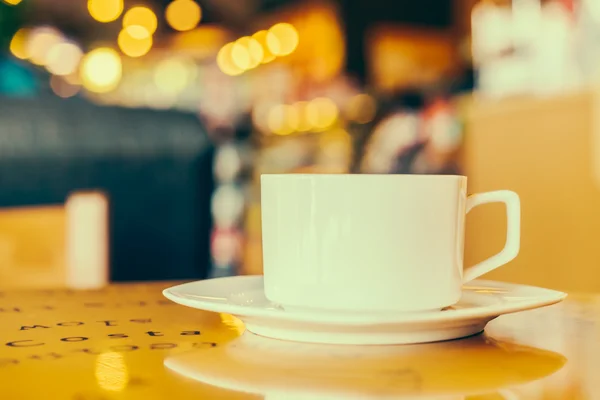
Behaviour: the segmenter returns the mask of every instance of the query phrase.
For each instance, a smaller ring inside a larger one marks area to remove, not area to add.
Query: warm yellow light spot
[[[327,128],[334,124],[338,116],[338,109],[335,103],[330,99],[321,97],[313,100],[309,103],[306,109],[308,122],[312,125],[313,129],[318,130],[326,129]]]
[[[249,59],[248,67],[245,69],[250,69],[254,68],[260,64],[262,60],[264,55],[262,47],[259,42],[252,38],[246,36],[241,38],[236,41],[236,45],[242,46],[246,49]],[[236,47],[234,47],[235,52]]]
[[[139,57],[144,55],[148,53],[152,46],[153,41],[150,35],[142,38],[138,38],[134,37],[129,33],[129,29],[123,29],[120,33],[118,37],[118,45],[122,52],[126,55],[130,57]],[[127,28],[134,27],[131,26]]]
[[[129,375],[126,363],[123,355],[116,352],[108,352],[98,355],[95,365],[95,376],[99,387],[107,391],[116,392],[122,391],[126,388],[129,381]]]
[[[250,68],[251,62],[250,54],[248,50],[243,44],[238,42],[234,42],[231,52],[232,59],[235,65],[242,70],[246,70]]]
[[[167,59],[160,62],[157,66],[154,73],[154,81],[157,87],[162,93],[170,95],[176,95],[185,89],[185,88],[193,78],[194,70],[194,66],[182,60],[176,59]]]
[[[26,43],[26,53],[31,62],[37,65],[45,65],[47,56],[52,47],[62,42],[63,39],[61,34],[53,28],[47,27],[40,27],[32,30]]]
[[[113,90],[118,84],[122,75],[122,66],[120,56],[115,50],[107,48],[98,48],[85,55],[82,61],[80,70],[82,82],[85,88],[93,92],[101,93]]]
[[[269,112],[267,120],[267,125],[270,131],[278,135],[290,135],[298,126],[298,116],[294,107],[293,106],[280,104],[272,107]]]
[[[154,12],[148,8],[143,6],[138,6],[132,8],[126,12],[123,18],[123,27],[125,28],[137,25],[145,28],[151,35],[156,31],[158,22],[157,23],[157,18]]]
[[[269,29],[266,36],[266,42],[269,49],[274,55],[281,56],[289,55],[297,48],[299,41],[298,33],[295,27],[288,23],[278,23]]]
[[[262,30],[256,33],[251,37],[258,42],[262,48],[263,54],[261,61],[264,64],[272,61],[276,58],[274,54],[269,50],[267,43],[267,30]]]
[[[168,5],[165,13],[165,17],[169,25],[174,29],[178,31],[187,31],[196,27],[200,21],[202,16],[202,12],[200,7],[194,0],[175,0]]]
[[[22,28],[16,32],[12,39],[10,43],[10,50],[12,54],[16,57],[20,59],[26,59],[27,57],[26,44],[30,33],[30,29]]]
[[[151,34],[145,27],[138,25],[132,25],[122,29],[125,30],[132,38],[137,39],[144,39],[150,36],[151,36]]]
[[[120,16],[123,11],[123,0],[88,0],[88,10],[90,14],[95,20],[105,23],[110,22],[116,20]]]
[[[51,48],[46,58],[46,67],[51,74],[62,76],[69,75],[76,71],[83,55],[82,51],[75,43],[65,42],[56,45]]]
[[[5,3],[9,5],[14,5],[12,6],[20,4],[23,1],[21,0],[4,0]]]
[[[62,77],[53,75],[50,80],[50,86],[53,92],[58,96],[62,98],[67,98],[75,96],[79,92],[81,87],[75,84],[71,84]]]
[[[372,96],[370,96],[367,94],[359,94],[351,98],[347,104],[346,113],[349,119],[358,123],[363,124],[367,123],[373,120],[375,116],[376,110],[376,103]]]
[[[308,119],[308,102],[304,101],[301,101],[294,104],[295,111],[298,117],[298,125],[296,129],[301,132],[309,131],[313,127]]]
[[[284,113],[285,123],[288,128],[293,131],[297,131],[299,127],[300,117],[297,108],[291,105],[284,105]]]
[[[221,71],[226,74],[232,76],[240,75],[244,70],[236,65],[233,59],[232,52],[235,43],[228,43],[220,49],[217,55],[217,64]]]
[[[220,314],[221,319],[222,323],[236,332],[236,333],[241,335],[245,330],[245,326],[244,324],[240,319],[233,316],[229,314]]]

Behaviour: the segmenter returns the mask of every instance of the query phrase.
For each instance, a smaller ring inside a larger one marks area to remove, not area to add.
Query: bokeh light
[[[24,59],[28,58],[26,46],[30,32],[30,29],[26,28],[22,28],[16,32],[12,39],[10,43],[10,50],[12,54],[16,57],[20,59]]]
[[[292,106],[295,108],[295,112],[298,117],[298,122],[296,130],[302,132],[309,131],[312,127],[312,126],[308,118],[308,102],[304,101],[299,101],[301,102],[297,102]]]
[[[87,5],[89,14],[97,21],[105,23],[110,22],[116,20],[120,16],[123,11],[124,5],[122,0],[89,0]]]
[[[181,93],[194,77],[195,68],[193,64],[177,58],[162,60],[156,67],[154,74],[154,82],[159,90],[164,94],[175,95]]]
[[[166,7],[165,16],[167,22],[172,28],[178,31],[187,31],[195,28],[201,20],[202,12],[200,7],[194,0],[175,0]]]
[[[217,64],[220,70],[224,73],[228,75],[233,76],[240,75],[245,70],[237,66],[233,59],[232,51],[235,43],[228,43],[220,49],[217,55]]]
[[[280,135],[284,135],[292,132],[286,130],[285,121],[285,109],[284,105],[279,104],[272,107],[269,111],[267,119],[267,125],[270,131],[274,133]]]
[[[262,48],[263,55],[261,61],[264,64],[272,61],[276,58],[274,54],[269,50],[267,43],[267,30],[261,30],[252,35],[252,38],[257,41]]]
[[[322,130],[331,127],[337,119],[338,115],[338,109],[335,103],[330,99],[322,97],[312,100],[307,106],[307,118],[309,122],[315,130]]]
[[[122,75],[122,65],[120,56],[115,50],[108,48],[98,48],[86,54],[83,58],[80,71],[82,82],[85,88],[93,92],[102,93],[110,91],[117,87]]]
[[[31,61],[33,63],[37,65],[45,65],[47,56],[52,47],[62,42],[63,38],[61,33],[52,27],[40,27],[32,29],[29,35],[25,47],[27,56]]]
[[[64,42],[56,45],[51,48],[46,58],[46,67],[51,74],[62,76],[69,75],[76,71],[83,55],[82,51],[77,44],[70,42]]]
[[[151,36],[151,34],[145,27],[138,25],[132,25],[124,28],[123,30],[127,32],[127,34],[133,38],[138,39],[144,39],[150,36]]]
[[[291,54],[297,47],[299,43],[299,36],[295,27],[288,23],[278,23],[269,29],[266,36],[266,43],[271,53],[278,56],[285,56]]]
[[[144,28],[137,26],[130,26],[127,28],[120,31],[118,38],[118,45],[122,52],[126,55],[130,57],[139,57],[144,55],[148,53],[151,48],[153,43],[152,36],[148,35],[140,38],[141,36],[135,37],[130,34],[131,28],[139,28],[143,30]]]
[[[233,45],[231,52],[231,56],[234,63],[237,67],[243,71],[249,69],[251,66],[252,60],[248,48],[242,43],[236,41]]]
[[[62,77],[54,75],[50,79],[50,87],[54,93],[58,96],[62,98],[67,98],[75,96],[80,90],[82,86],[75,84],[69,82]]]
[[[156,31],[158,24],[157,18],[154,12],[150,9],[146,7],[142,6],[137,6],[128,10],[125,14],[123,18],[123,27],[126,28],[132,26],[140,26],[146,29],[149,33],[151,35]]]
[[[245,58],[247,53],[248,59],[247,69],[251,69],[257,67],[262,61],[264,53],[262,47],[259,42],[252,38],[246,36],[237,40],[232,51],[233,51],[234,56],[239,49],[237,46],[241,46],[246,50],[239,50],[241,51],[240,55]]]
[[[292,105],[284,105],[284,116],[286,128],[292,131],[297,131],[299,127],[299,122],[300,120],[297,108]]]
[[[288,135],[294,132],[298,128],[299,118],[296,108],[290,105],[280,104],[272,107],[269,112],[267,121],[267,125],[270,131],[278,135]]]

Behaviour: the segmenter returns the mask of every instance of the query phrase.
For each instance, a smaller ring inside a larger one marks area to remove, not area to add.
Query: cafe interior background
[[[593,0],[423,0],[419,1],[281,0],[0,0],[0,284],[7,287],[98,287],[108,282],[205,279],[209,277],[261,273],[260,180],[261,173],[301,173],[463,174],[469,177],[469,193],[505,188],[518,192],[522,202],[522,244],[519,258],[486,277],[565,290],[600,291],[600,256],[596,239],[600,234],[600,101],[600,2]],[[499,251],[505,239],[503,210],[490,205],[467,215],[466,266]]]

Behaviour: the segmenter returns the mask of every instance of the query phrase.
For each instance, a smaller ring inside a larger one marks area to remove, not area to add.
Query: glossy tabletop
[[[172,283],[112,285],[100,291],[0,291],[0,387],[2,399],[71,399],[75,400],[126,399],[353,399],[405,398],[419,399],[600,399],[600,297],[571,295],[564,303],[538,310],[503,316],[491,322],[484,333],[467,339],[423,345],[397,346],[330,346],[283,342],[246,334],[240,321],[228,315],[202,312],[174,304],[162,297],[161,291]]]

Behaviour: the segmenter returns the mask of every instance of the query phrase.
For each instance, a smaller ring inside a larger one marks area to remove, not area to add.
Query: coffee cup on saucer
[[[262,226],[264,270],[264,289],[266,298],[288,310],[300,309],[321,312],[417,312],[436,311],[455,304],[460,299],[462,285],[509,262],[518,255],[520,243],[520,202],[517,193],[506,190],[467,195],[467,177],[454,175],[370,175],[268,174],[261,177]],[[475,206],[496,202],[505,203],[507,219],[507,236],[504,248],[497,254],[463,271],[465,216]]]

